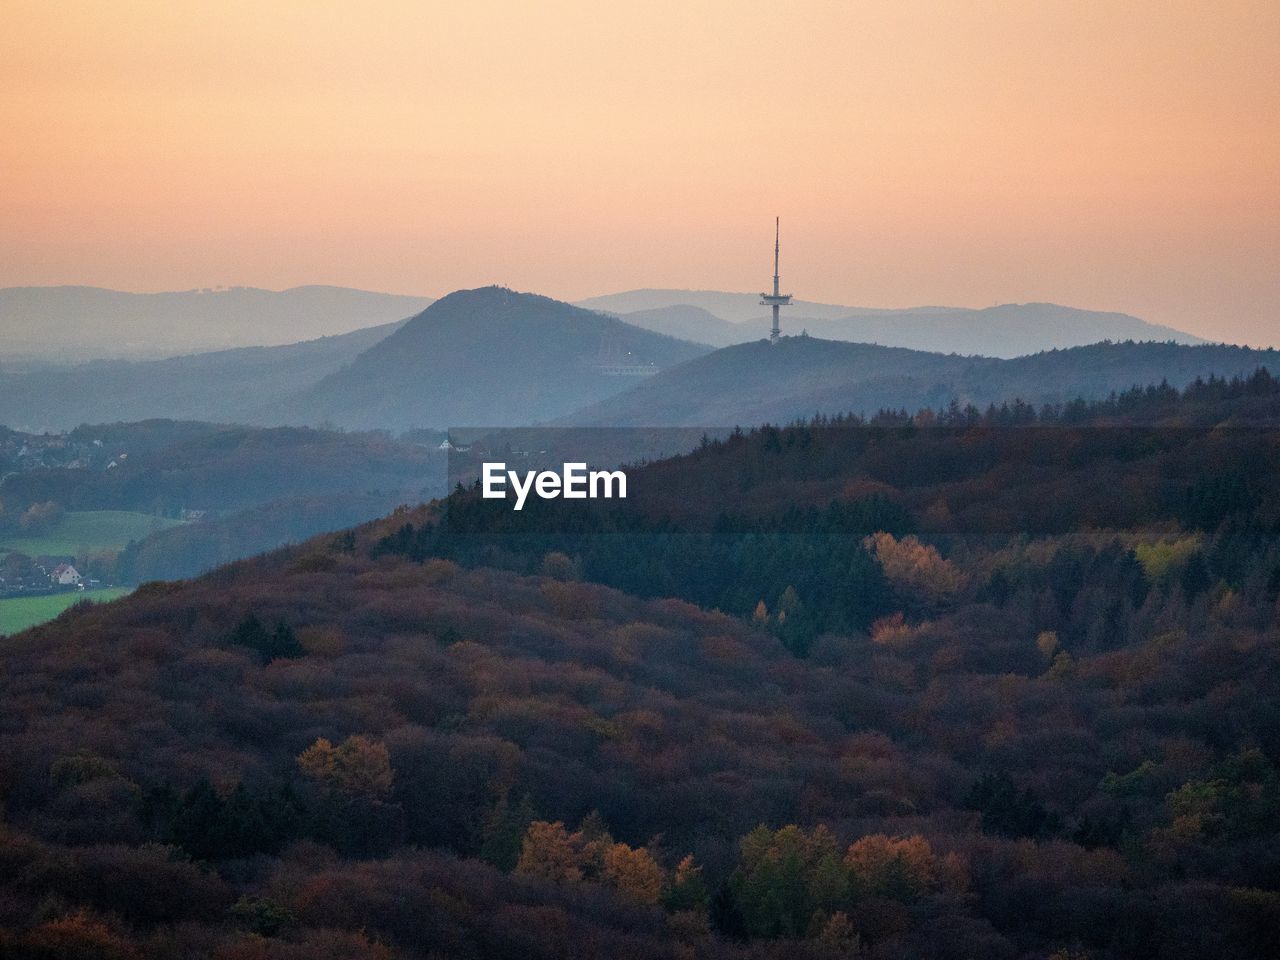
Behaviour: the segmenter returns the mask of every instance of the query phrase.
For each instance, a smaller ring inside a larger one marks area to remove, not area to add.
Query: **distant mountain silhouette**
[[[748,325],[729,322],[718,317],[703,308],[686,304],[677,304],[669,306],[618,314],[619,319],[641,328],[692,341],[722,347],[758,338],[748,329]]]
[[[281,346],[240,348],[150,361],[99,361],[77,365],[7,373],[0,369],[0,422],[7,426],[36,432],[68,430],[81,424],[141,420],[160,417],[236,422],[283,423],[269,414],[274,406],[351,362],[355,357],[400,327],[404,320],[335,336]]]
[[[330,286],[305,286],[279,291],[242,287],[222,289],[140,294],[83,286],[21,287],[0,289],[0,339],[6,359],[21,356],[75,360],[110,358],[157,358],[233,347],[284,344],[341,334],[402,319],[417,313],[432,302],[430,298],[394,295]]]
[[[954,355],[809,337],[787,337],[774,349],[759,340],[709,353],[710,348],[541,296],[492,287],[453,293],[406,321],[286,346],[229,350],[148,362],[101,361],[68,368],[0,373],[0,421],[25,430],[68,429],[82,423],[177,417],[262,425],[333,425],[351,429],[526,425],[552,421],[612,425],[747,425],[825,412],[945,405],[952,399],[981,404],[1018,397],[1039,403],[1089,397],[1166,378],[1179,386],[1199,376],[1247,373],[1261,363],[1280,371],[1277,352],[1164,343],[1110,343],[1040,353],[1010,360]],[[691,335],[710,341],[748,325],[731,324],[692,306],[655,309],[630,318],[666,331],[697,324]],[[1017,325],[1028,308],[995,308],[971,313]],[[1040,304],[1043,317],[1081,312]],[[918,321],[944,322],[942,312]],[[832,326],[852,321],[813,321]]]
[[[1090,344],[1104,340],[1167,341],[1196,345],[1204,340],[1168,327],[1152,324],[1126,314],[1083,310],[1046,303],[1008,304],[981,309],[923,307],[898,310],[870,309],[798,301],[783,313],[783,330],[827,339],[905,347],[934,352],[1011,358],[1045,350]],[[770,325],[757,295],[693,291],[643,290],[583,300],[582,306],[611,312],[638,326],[716,346],[748,342],[767,336]]]
[[[702,290],[639,289],[590,298],[577,302],[584,308],[620,314],[651,310],[683,305],[697,307],[731,323],[738,323],[763,317],[765,312],[759,305],[760,296],[756,293],[736,293]],[[869,309],[796,300],[792,312],[797,316],[808,318],[837,319],[856,314],[894,313],[898,311]]]
[[[1112,391],[1164,381],[1181,387],[1198,377],[1246,375],[1261,366],[1280,371],[1280,351],[1216,345],[1190,346],[1167,343],[1108,343],[1044,352],[1014,359],[965,357],[804,337],[786,337],[775,346],[763,341],[727,347],[668,370],[629,390],[562,419],[566,424],[626,426],[723,426],[780,423],[820,413],[874,413],[883,408],[909,410],[948,405],[952,399],[980,406],[1018,399],[1038,404],[1104,397]]]
[[[269,412],[285,422],[328,422],[345,427],[402,429],[425,426],[506,425],[526,424],[557,417],[627,388],[633,379],[616,373],[625,366],[665,368],[701,355],[709,348],[640,329],[617,319],[540,296],[494,287],[454,292],[438,301],[342,369]]]

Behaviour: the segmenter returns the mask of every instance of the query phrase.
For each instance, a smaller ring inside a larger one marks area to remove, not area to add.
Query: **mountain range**
[[[1213,345],[1113,342],[1036,352],[1011,359],[942,353],[808,336],[789,336],[773,347],[758,337],[719,349],[672,336],[692,316],[703,340],[718,340],[751,326],[720,319],[699,306],[675,306],[622,314],[628,320],[532,294],[488,287],[452,293],[408,319],[287,346],[243,348],[151,361],[101,361],[73,366],[0,372],[0,423],[27,430],[68,430],[76,425],[152,418],[187,418],[256,425],[330,425],[348,429],[404,430],[469,426],[516,426],[543,423],[725,426],[783,420],[812,414],[946,405],[953,399],[978,405],[1016,397],[1038,403],[1104,396],[1112,390],[1167,380],[1180,386],[1200,376],[1247,374],[1260,365],[1280,369],[1277,352]],[[1017,325],[1023,307],[971,313]],[[1084,313],[1042,304],[1044,315]],[[824,330],[855,321],[817,319]],[[898,321],[880,317],[857,321],[891,325]],[[940,310],[928,315],[939,325],[948,314]]]
[[[1207,341],[1186,333],[1121,313],[1083,310],[1049,303],[1005,304],[980,309],[923,307],[895,310],[861,308],[797,301],[781,315],[784,333],[806,333],[825,339],[896,346],[925,351],[1008,358],[1110,340],[1163,341],[1197,345]],[[756,295],[674,290],[641,290],[583,300],[582,306],[613,313],[636,326],[717,346],[727,346],[768,337],[771,322]]]
[[[214,288],[158,293],[132,293],[85,286],[19,287],[0,289],[0,359],[7,367],[104,359],[151,359],[239,347],[279,345],[343,334],[415,316],[432,302],[430,297],[393,295],[340,287],[312,285],[277,291],[246,287]],[[948,353],[1008,357],[1106,340],[1204,342],[1192,335],[1121,313],[1091,311],[1045,303],[1007,304],[979,309],[933,306],[900,309],[875,309],[799,300],[783,313],[784,332]],[[576,304],[586,309],[614,314],[634,326],[719,348],[767,336],[769,322],[756,294],[656,289],[642,289],[591,298]]]
[[[207,350],[257,345],[277,345],[346,333],[399,320],[417,313],[431,303],[431,298],[395,295],[331,286],[311,285],[276,291],[247,287],[218,288],[156,293],[132,293],[87,286],[19,287],[0,289],[0,341],[5,361],[21,358],[76,360],[108,358],[156,358]]]

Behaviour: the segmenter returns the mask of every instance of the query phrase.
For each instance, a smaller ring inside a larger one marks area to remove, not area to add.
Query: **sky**
[[[1008,2],[753,0],[330,3],[323,0],[215,3],[6,0],[0,66],[0,285],[90,284],[144,292],[231,284],[278,288],[318,282],[429,296],[494,282],[569,300],[643,286],[758,291],[770,282],[773,216],[783,217],[783,287],[804,299],[878,307],[1044,301],[1131,313],[1213,339],[1280,346],[1280,3],[1239,0],[1047,0]]]

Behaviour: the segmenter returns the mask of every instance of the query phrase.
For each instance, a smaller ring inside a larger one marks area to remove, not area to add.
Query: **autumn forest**
[[[26,958],[696,958],[1164,960],[1273,957],[1280,913],[1280,385],[1264,370],[1249,378],[1139,389],[1094,403],[884,412],[744,430],[632,471],[634,498],[591,507],[537,502],[517,516],[462,486],[447,498],[180,581],[148,583],[113,605],[74,607],[53,622],[4,640],[0,692],[0,956]]]

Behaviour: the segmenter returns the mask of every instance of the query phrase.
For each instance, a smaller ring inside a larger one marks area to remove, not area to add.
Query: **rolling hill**
[[[340,287],[312,285],[277,291],[246,287],[238,287],[154,293],[132,293],[85,286],[19,287],[0,289],[0,338],[8,358],[25,356],[65,360],[111,358],[152,358],[242,346],[277,345],[345,333],[398,320],[416,313],[431,302],[430,298],[386,294]]]
[[[747,324],[733,323],[720,318],[704,308],[685,304],[675,304],[669,306],[618,314],[619,318],[638,327],[667,335],[720,347],[759,338],[753,329],[749,329]],[[767,329],[760,336],[767,336]]]
[[[980,309],[929,307],[890,310],[860,308],[800,301],[783,313],[783,330],[792,334],[802,331],[826,339],[879,344],[936,352],[1009,358],[1051,349],[1060,349],[1108,340],[1161,341],[1195,344],[1206,341],[1169,327],[1152,324],[1126,314],[1084,310],[1047,303],[1007,304]],[[757,295],[690,291],[644,290],[583,300],[582,306],[613,312],[631,324],[720,347],[767,337],[770,325]]]
[[[178,524],[178,520],[127,510],[67,512],[52,529],[32,536],[14,535],[7,531],[0,531],[0,555],[11,550],[31,555],[61,555],[80,556],[92,551],[115,550],[123,549],[130,541],[141,540],[150,535]]]
[[[7,426],[34,432],[67,430],[86,422],[133,421],[158,417],[280,424],[271,415],[272,406],[332,373],[399,328],[403,320],[338,335],[283,346],[239,348],[149,361],[100,361],[69,366],[0,373],[0,419]]]
[[[563,418],[565,425],[626,426],[715,426],[785,422],[819,413],[873,413],[882,408],[913,410],[947,405],[953,400],[979,406],[1016,398],[1039,404],[1103,397],[1112,391],[1163,380],[1180,387],[1199,377],[1247,375],[1261,365],[1280,370],[1280,352],[1216,345],[1188,346],[1164,343],[1104,343],[1040,353],[1010,360],[949,355],[807,337],[787,337],[774,347],[763,340],[724,348],[662,373],[631,389]]]
[[[560,416],[626,388],[631,377],[606,373],[606,365],[623,363],[662,369],[699,356],[708,348],[647,331],[607,316],[544,297],[494,287],[452,292],[354,359],[353,363],[260,415],[301,423],[329,422],[343,427],[403,429],[427,426],[505,425],[528,424]]]

